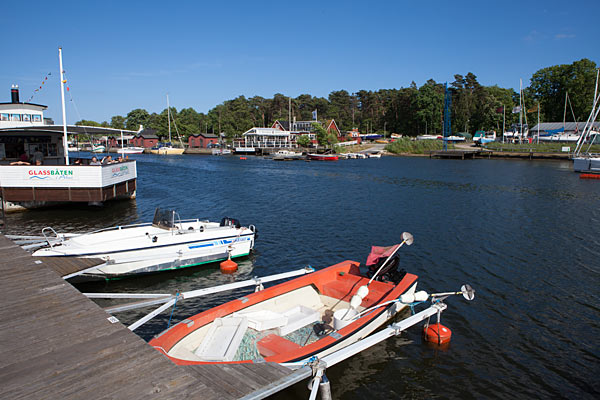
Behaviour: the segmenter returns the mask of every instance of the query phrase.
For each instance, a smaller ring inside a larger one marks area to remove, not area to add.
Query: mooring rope
[[[177,301],[179,296],[179,292],[177,290],[176,294],[175,301],[170,315],[167,327],[167,329],[169,329],[172,318],[172,316],[176,307]]]

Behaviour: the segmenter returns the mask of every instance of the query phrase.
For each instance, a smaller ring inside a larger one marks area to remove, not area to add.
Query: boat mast
[[[63,146],[65,157],[65,165],[69,165],[69,156],[67,142],[67,136],[66,113],[65,107],[64,86],[65,81],[63,74],[62,52],[62,48],[59,46],[59,60],[61,91],[62,112],[63,124]]]
[[[170,118],[170,109],[168,93],[167,92],[166,98],[167,96],[167,102],[168,120],[168,124],[169,142],[170,147],[171,145],[171,135]]]
[[[575,150],[573,153],[573,157],[579,157],[584,145],[585,141],[590,134],[594,123],[600,111],[600,96],[598,93],[598,87],[600,79],[600,67],[597,71],[597,75],[593,100],[592,109],[584,127],[583,131],[580,137],[577,142]],[[588,153],[594,141],[591,141],[587,151]]]
[[[502,107],[503,111],[503,129],[502,134],[503,138],[502,142],[505,143],[505,132],[506,134],[505,125],[505,106],[503,103]]]
[[[538,138],[537,143],[540,144],[540,103],[538,100]]]
[[[519,138],[519,143],[521,143],[523,134],[522,117],[522,79],[520,79],[520,83],[519,106],[519,127],[520,131]]]
[[[566,120],[566,112],[568,97],[568,92],[566,92],[565,97],[564,113],[563,116],[563,134],[565,130]]]

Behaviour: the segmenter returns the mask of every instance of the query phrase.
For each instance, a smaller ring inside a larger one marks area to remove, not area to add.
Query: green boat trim
[[[127,274],[117,277],[105,277],[104,280],[107,281],[116,281],[124,279],[130,278],[137,275],[145,275],[158,273],[162,272],[173,271],[181,269],[188,268],[200,265],[220,262],[226,260],[228,257],[224,257],[213,260],[183,265],[175,267],[167,268],[150,272],[143,273]],[[232,259],[249,256],[250,253],[241,254],[236,256],[231,256]]]

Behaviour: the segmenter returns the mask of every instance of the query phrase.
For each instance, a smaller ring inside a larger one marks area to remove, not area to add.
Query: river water
[[[449,349],[434,349],[423,343],[417,326],[327,370],[334,398],[350,399],[377,398],[597,398],[600,394],[600,181],[580,180],[567,161],[445,160],[391,157],[333,162],[279,162],[255,157],[169,156],[139,155],[137,200],[110,203],[101,208],[73,207],[7,215],[7,233],[38,234],[43,226],[52,226],[58,231],[82,231],[151,220],[155,206],[177,208],[181,217],[219,220],[226,215],[257,226],[260,234],[253,255],[241,262],[239,271],[231,276],[221,275],[217,264],[140,278],[79,287],[84,291],[128,291],[169,292],[182,291],[312,266],[318,269],[348,259],[364,262],[371,246],[397,244],[403,231],[412,232],[416,242],[399,250],[404,269],[420,276],[419,288],[432,292],[459,290],[462,283],[470,283],[477,291],[473,303],[458,297],[450,298],[441,321],[454,332]],[[172,314],[172,323],[252,290],[248,289],[179,303]],[[165,329],[170,317],[168,311],[136,331],[146,340]],[[276,398],[308,398],[304,382],[282,392]],[[117,314],[122,323],[132,323],[150,310]]]

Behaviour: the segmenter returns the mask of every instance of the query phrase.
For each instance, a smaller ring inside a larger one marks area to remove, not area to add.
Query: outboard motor
[[[399,264],[399,258],[400,257],[396,256],[388,262],[384,268],[378,275],[374,280],[381,281],[389,281],[398,284],[403,278],[407,272],[403,269],[398,270],[397,268]],[[382,257],[376,264],[370,265],[367,274],[370,279],[377,271],[385,261],[386,259]]]
[[[227,217],[225,217],[221,220],[220,225],[221,226],[234,226],[234,227],[239,229],[241,226],[239,220]]]

